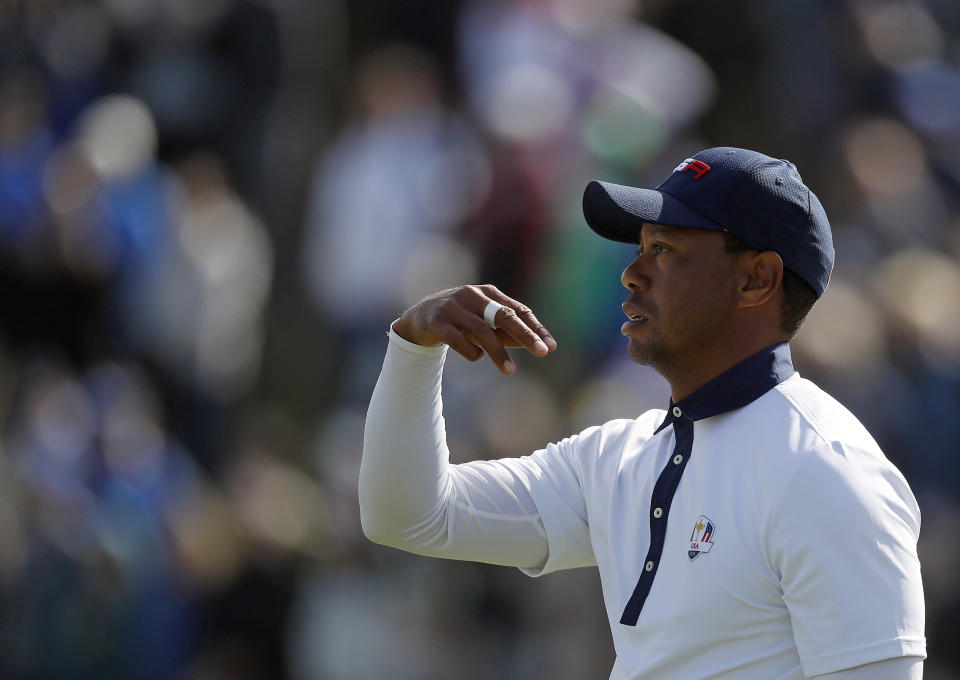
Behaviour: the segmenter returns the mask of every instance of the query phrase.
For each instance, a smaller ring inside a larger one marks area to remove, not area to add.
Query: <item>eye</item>
[[[651,242],[649,248],[655,256],[666,253],[670,251],[670,247],[660,242]],[[645,246],[641,243],[636,251],[636,256],[639,257],[643,255],[646,251]]]

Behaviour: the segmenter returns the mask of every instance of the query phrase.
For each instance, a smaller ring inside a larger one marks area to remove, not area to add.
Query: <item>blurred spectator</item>
[[[347,333],[344,342],[348,358],[348,373],[359,381],[361,395],[372,386],[367,345],[410,302],[435,289],[475,279],[476,258],[455,239],[458,227],[478,206],[489,188],[489,164],[471,126],[443,104],[437,76],[429,57],[407,46],[391,46],[369,55],[358,68],[352,100],[356,117],[341,133],[317,165],[307,219],[302,265],[305,282],[319,311]]]
[[[42,179],[43,166],[53,149],[53,138],[46,122],[41,74],[23,69],[0,74],[0,239],[7,253],[21,253],[29,248],[30,239],[41,229],[44,216],[43,206]]]
[[[229,187],[217,157],[199,154],[184,161],[178,168],[179,190],[168,242],[152,257],[152,271],[138,273],[142,278],[124,299],[124,318],[137,344],[150,352],[182,380],[209,399],[229,402],[247,393],[257,376],[264,330],[262,316],[272,276],[273,264],[271,242],[262,224]],[[145,308],[152,309],[152,314],[142,314]]]

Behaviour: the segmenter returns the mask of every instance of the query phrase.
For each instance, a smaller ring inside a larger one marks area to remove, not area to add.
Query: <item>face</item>
[[[721,232],[697,229],[669,227],[644,223],[636,258],[623,272],[621,280],[630,293],[622,307],[630,320],[623,324],[621,333],[628,337],[628,354],[637,363],[653,366],[662,373],[684,366],[691,358],[710,350],[725,335],[736,307],[737,280],[735,270],[736,258],[724,252],[724,243]]]

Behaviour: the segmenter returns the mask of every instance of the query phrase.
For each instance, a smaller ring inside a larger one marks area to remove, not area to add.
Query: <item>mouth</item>
[[[621,327],[621,334],[627,335],[638,329],[646,323],[648,319],[644,316],[639,314],[627,314],[628,320]]]
[[[629,320],[623,324],[621,328],[621,333],[626,335],[642,326],[648,321],[648,317],[643,314],[633,305],[626,301],[622,306],[623,311]]]
[[[634,304],[629,300],[624,302],[621,307],[624,313],[631,322],[642,322],[646,321],[648,317],[643,314],[637,305]]]

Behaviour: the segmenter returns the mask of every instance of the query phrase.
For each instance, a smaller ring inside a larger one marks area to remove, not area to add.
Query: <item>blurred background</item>
[[[513,378],[450,355],[444,397],[454,461],[524,454],[594,423],[664,405],[669,392],[658,375],[629,363],[620,334],[620,274],[633,249],[596,238],[583,224],[579,197],[589,178],[654,186],[686,156],[711,145],[745,146],[794,161],[832,218],[838,255],[832,283],[794,344],[795,365],[858,414],[911,483],[924,515],[920,550],[926,589],[929,680],[960,678],[960,541],[960,120],[960,6],[955,1],[689,0],[204,0],[0,0],[0,677],[16,679],[274,679],[606,678],[614,657],[595,570],[575,570],[531,581],[513,569],[426,559],[371,544],[361,535],[356,495],[365,408],[381,364],[389,321],[425,293],[460,283],[489,282],[533,306],[562,348],[546,362],[521,358]]]

